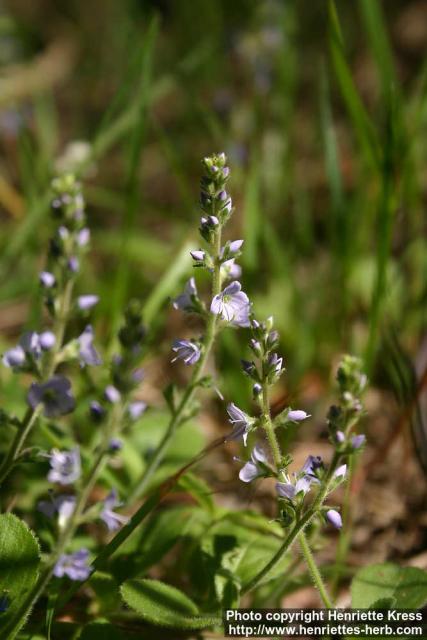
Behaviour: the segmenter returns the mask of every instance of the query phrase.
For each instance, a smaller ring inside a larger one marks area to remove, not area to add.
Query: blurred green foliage
[[[36,277],[49,229],[49,180],[59,168],[75,166],[85,182],[96,251],[85,285],[102,295],[98,315],[112,320],[103,329],[106,342],[113,334],[124,301],[132,294],[144,298],[155,353],[158,335],[171,330],[161,313],[192,269],[183,252],[197,242],[199,158],[215,150],[227,151],[232,171],[231,189],[236,207],[232,237],[245,237],[243,282],[260,317],[274,313],[290,368],[290,384],[294,387],[305,370],[317,369],[325,374],[336,354],[347,350],[365,357],[372,372],[384,327],[398,327],[403,344],[414,354],[425,326],[426,271],[427,259],[424,216],[426,151],[423,141],[427,123],[427,70],[418,41],[407,36],[413,3],[376,1],[300,3],[295,0],[218,0],[140,1],[46,2],[37,3],[9,2],[0,15],[0,60],[9,81],[1,105],[2,154],[0,196],[2,225],[0,306],[6,311],[35,295]],[[241,354],[242,342],[230,332],[222,341],[218,360],[230,395],[243,402],[242,382],[230,373]],[[36,323],[36,312],[28,320],[23,312],[5,328],[14,333],[22,322]],[[37,66],[43,57],[51,61],[43,68]]]

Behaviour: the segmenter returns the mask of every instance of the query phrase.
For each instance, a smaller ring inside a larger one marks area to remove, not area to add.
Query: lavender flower
[[[79,269],[80,265],[78,258],[76,256],[72,256],[68,259],[67,263],[68,269],[73,273],[77,273]]]
[[[233,281],[219,294],[213,298],[210,309],[213,314],[217,315],[226,321],[238,326],[246,327],[250,324],[249,320],[250,304],[248,297],[241,289],[241,284],[237,281]]]
[[[186,340],[175,340],[173,343],[172,350],[177,354],[175,358],[172,359],[172,363],[181,358],[186,365],[193,365],[199,360],[201,355],[201,351],[199,347],[195,342]]]
[[[178,310],[189,311],[194,311],[194,301],[198,294],[194,278],[192,276],[187,282],[184,289],[184,292],[174,299],[173,304],[174,308]]]
[[[102,364],[102,360],[99,354],[93,344],[94,334],[93,329],[91,325],[87,325],[85,329],[78,339],[80,364],[83,368],[86,365],[92,366],[96,366]]]
[[[88,564],[89,556],[89,551],[83,548],[71,554],[62,554],[55,565],[53,573],[56,577],[61,578],[65,575],[74,581],[83,581],[88,578],[92,570]]]
[[[41,348],[40,343],[39,336],[36,332],[30,331],[24,333],[21,338],[19,342],[20,345],[24,350],[26,354],[35,358],[39,357],[41,353]]]
[[[128,517],[117,513],[113,510],[115,507],[119,507],[123,505],[118,499],[117,492],[114,488],[104,501],[104,505],[102,510],[100,514],[100,518],[104,521],[107,527],[110,532],[117,530],[121,526],[127,523],[129,519]]]
[[[12,348],[5,352],[2,358],[2,361],[5,366],[9,368],[16,369],[20,367],[25,363],[26,357],[24,349],[19,345]]]
[[[316,472],[318,469],[322,468],[323,464],[321,456],[315,456],[309,455],[306,460],[301,470],[305,475],[309,476],[312,482],[317,482],[319,481],[317,477]]]
[[[83,228],[78,232],[77,237],[77,243],[80,247],[84,247],[85,246],[89,243],[90,239],[90,230],[87,228]]]
[[[76,502],[76,497],[69,495],[59,495],[55,497],[51,496],[49,501],[40,501],[37,506],[38,510],[49,518],[53,518],[56,513],[58,516],[58,524],[59,528],[63,528],[72,514],[74,510]]]
[[[136,401],[129,403],[128,410],[128,412],[132,420],[137,420],[145,411],[147,407],[146,403],[142,401]]]
[[[123,443],[121,439],[117,438],[112,438],[109,442],[109,447],[110,451],[115,452],[121,450],[123,446]]]
[[[200,250],[193,250],[195,251],[190,251],[190,254],[194,261],[195,260],[197,262],[202,262],[205,260],[206,254],[204,251]]]
[[[359,435],[354,435],[351,440],[351,444],[354,450],[358,449],[364,445],[366,440],[366,438],[364,434],[357,434]]]
[[[334,473],[334,478],[341,480],[346,476],[347,470],[347,466],[348,465],[344,464],[339,467],[338,467]]]
[[[268,463],[267,456],[264,449],[260,443],[257,443],[252,451],[250,460],[248,460],[239,472],[239,477],[242,482],[248,483],[257,478],[265,475],[265,468],[262,467]]]
[[[338,430],[335,435],[336,439],[339,444],[341,444],[345,442],[345,435],[343,431],[339,430]]]
[[[55,276],[51,273],[46,271],[42,271],[39,275],[39,280],[43,287],[47,288],[51,288],[55,285],[56,279],[55,281]]]
[[[253,423],[253,419],[240,409],[233,403],[230,403],[227,407],[227,411],[229,416],[229,420],[233,426],[233,429],[231,433],[228,437],[230,439],[236,439],[242,436],[245,447],[247,442],[248,431]]]
[[[76,447],[69,451],[60,451],[54,448],[48,456],[49,458],[51,469],[48,474],[48,478],[49,482],[55,482],[65,486],[73,483],[80,477],[81,471],[81,464],[79,447]]]
[[[268,371],[267,374],[271,382],[273,382],[281,375],[282,371],[283,358],[279,357],[277,353],[271,353],[268,358],[267,367]]]
[[[33,383],[30,388],[27,395],[27,400],[30,406],[34,409],[41,403],[44,407],[44,417],[53,418],[62,415],[64,415],[74,410],[75,406],[75,401],[72,394],[70,381],[66,378],[56,374],[45,383]]]
[[[54,333],[50,331],[43,331],[39,336],[39,344],[42,350],[47,351],[51,349],[55,344],[56,340],[56,337]]]
[[[112,385],[108,385],[105,389],[104,394],[105,398],[111,403],[114,404],[120,401],[121,397],[121,395],[117,388]]]
[[[228,279],[236,279],[240,277],[242,273],[241,265],[235,264],[235,259],[231,257],[231,259],[224,261],[221,266],[221,277],[223,280]]]
[[[300,494],[304,495],[310,490],[311,482],[310,478],[307,476],[303,476],[299,478],[295,477],[293,483],[289,478],[289,482],[276,482],[276,490],[280,497],[287,498],[293,500]]]
[[[341,516],[338,511],[331,509],[326,512],[326,517],[329,522],[336,528],[338,529],[342,528],[342,520]]]
[[[310,417],[310,414],[309,414],[302,410],[290,410],[287,415],[288,420],[295,422],[299,422],[304,420]]]
[[[89,310],[99,302],[99,296],[91,294],[87,294],[89,295],[83,295],[78,297],[77,300],[77,306],[78,306],[80,310]]]

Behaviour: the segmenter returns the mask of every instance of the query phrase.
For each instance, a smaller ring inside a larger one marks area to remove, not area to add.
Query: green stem
[[[262,394],[262,421],[263,427],[266,433],[273,457],[274,463],[279,474],[282,463],[282,457],[279,443],[276,436],[274,426],[271,419],[268,390],[268,383],[264,382]]]
[[[351,528],[350,524],[351,516],[351,489],[356,463],[355,456],[354,454],[349,457],[349,468],[348,481],[346,486],[342,509],[342,516],[343,526],[340,532],[332,582],[332,592],[336,597],[342,575],[346,559],[350,544],[350,534]]]
[[[201,357],[196,364],[190,381],[187,388],[184,393],[178,406],[174,411],[165,433],[148,464],[141,479],[129,496],[129,502],[136,500],[139,496],[143,494],[157,469],[163,460],[166,452],[175,433],[177,428],[181,425],[185,416],[185,412],[187,408],[194,396],[199,383],[202,377],[214,343],[217,325],[217,316],[209,312],[203,344],[202,353]],[[221,293],[221,265],[220,261],[221,241],[221,229],[220,227],[215,237],[215,255],[214,257],[215,263],[212,282],[212,298]]]
[[[313,581],[314,585],[318,589],[320,597],[326,609],[327,608],[332,608],[333,604],[329,595],[325,584],[319,570],[308,543],[304,530],[301,530],[298,535],[298,540],[303,555]]]
[[[330,608],[332,605],[321,575],[311,551],[306,537],[304,532],[304,528],[291,532],[287,549],[296,537],[299,542],[305,560],[315,585],[326,608]],[[263,385],[262,402],[262,416],[263,426],[267,436],[270,446],[277,471],[280,477],[281,471],[282,457],[279,443],[277,439],[271,417],[268,393],[268,385],[265,381]],[[268,573],[275,563],[268,569]]]

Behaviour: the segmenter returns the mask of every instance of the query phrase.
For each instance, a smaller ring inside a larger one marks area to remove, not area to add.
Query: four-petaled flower
[[[241,284],[237,281],[233,281],[219,294],[213,298],[210,309],[212,314],[219,316],[220,318],[237,326],[248,327],[250,323],[249,319],[250,307],[249,297],[241,289]]]
[[[127,523],[129,519],[128,517],[117,513],[113,510],[115,507],[119,507],[123,505],[118,499],[117,491],[114,488],[105,499],[104,502],[103,508],[100,514],[100,518],[105,522],[109,531],[113,531],[117,530],[121,526]]]
[[[76,497],[69,495],[58,495],[57,497],[50,496],[50,501],[40,501],[37,506],[38,510],[49,518],[53,518],[56,513],[58,516],[58,524],[59,528],[63,528],[72,514],[74,510],[76,502]]]
[[[49,458],[51,469],[48,474],[48,480],[63,485],[68,485],[73,483],[80,477],[81,471],[81,464],[79,447],[76,447],[69,451],[60,451],[54,448],[48,456]]]
[[[242,273],[242,269],[241,269],[240,265],[236,264],[234,258],[230,258],[221,264],[221,277],[223,280],[228,279],[235,279],[240,277]]]
[[[189,311],[194,311],[194,300],[198,295],[194,277],[191,277],[187,282],[184,289],[184,292],[178,296],[174,299],[173,304],[174,308],[178,310]]]
[[[292,501],[300,494],[304,495],[310,490],[311,484],[311,478],[305,475],[299,477],[294,475],[294,479],[288,478],[289,482],[276,482],[276,490],[280,497],[286,498]]]
[[[44,383],[33,383],[28,391],[27,398],[29,404],[34,410],[39,404],[43,404],[45,417],[52,418],[69,413],[75,409],[75,401],[71,389],[71,384],[69,380],[63,376],[55,375]]]
[[[88,564],[89,558],[89,551],[83,548],[71,554],[62,554],[55,565],[53,573],[56,577],[61,578],[66,575],[72,580],[77,581],[83,581],[88,578],[92,570]]]
[[[239,477],[242,482],[248,483],[255,479],[264,475],[266,470],[263,466],[268,464],[268,459],[265,451],[263,447],[259,442],[254,447],[252,451],[250,460],[247,461],[239,472]]]
[[[175,340],[173,343],[172,349],[177,355],[172,360],[174,363],[177,359],[181,359],[187,365],[192,365],[196,363],[199,359],[201,355],[201,350],[197,343],[187,340],[180,339],[182,340]]]
[[[253,423],[253,419],[247,414],[239,408],[233,403],[230,403],[227,407],[227,411],[229,416],[229,420],[233,426],[233,429],[231,433],[228,437],[228,439],[236,439],[242,436],[245,447],[247,442],[248,431]]]

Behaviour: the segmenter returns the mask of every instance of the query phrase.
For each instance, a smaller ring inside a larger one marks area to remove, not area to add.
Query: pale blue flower
[[[56,577],[61,578],[65,575],[74,581],[83,581],[88,578],[92,570],[88,563],[89,559],[89,551],[83,548],[71,554],[62,554],[55,565],[53,573]]]
[[[86,294],[88,295],[83,295],[78,297],[77,300],[77,306],[78,306],[80,310],[89,310],[99,302],[99,296],[91,294]]]
[[[98,352],[93,344],[94,334],[92,326],[88,325],[80,336],[77,338],[79,347],[79,354],[80,364],[83,368],[86,365],[92,366],[96,366],[102,364],[102,360]]]
[[[113,489],[104,501],[104,505],[102,510],[100,514],[100,518],[105,522],[109,531],[114,531],[116,530],[129,521],[129,517],[116,513],[114,510],[115,507],[120,507],[123,503],[118,500],[117,490]]]
[[[34,410],[39,404],[43,404],[45,417],[52,418],[64,415],[74,410],[75,406],[75,400],[72,394],[71,385],[70,381],[63,376],[55,375],[44,383],[33,383],[30,388],[27,395],[27,401]]]
[[[241,284],[237,281],[233,281],[219,294],[213,298],[210,309],[212,314],[219,316],[220,318],[237,326],[247,327],[250,323],[249,319],[250,307],[250,303],[247,295],[241,289]]]
[[[310,417],[310,414],[309,414],[302,410],[290,410],[287,415],[287,419],[294,422],[299,422],[304,420]]]
[[[2,358],[3,363],[7,368],[17,369],[25,363],[26,359],[26,355],[24,349],[19,345],[12,348],[5,352]]]
[[[183,340],[175,340],[173,343],[172,350],[177,354],[175,358],[171,359],[174,363],[177,359],[181,359],[187,365],[193,365],[200,359],[201,353],[200,347],[193,341]]]
[[[128,410],[128,412],[132,420],[137,420],[145,411],[147,407],[146,403],[142,401],[136,401],[129,403]]]
[[[229,420],[233,426],[233,429],[231,433],[228,437],[228,439],[236,439],[242,436],[245,447],[246,446],[248,433],[250,427],[253,423],[253,419],[233,403],[230,403],[227,407],[227,411],[229,416]]]
[[[120,401],[121,397],[121,395],[117,388],[112,385],[108,385],[105,389],[104,394],[105,398],[111,403],[114,404]]]
[[[197,296],[197,290],[194,278],[192,276],[187,282],[184,289],[184,292],[174,299],[173,304],[174,308],[178,310],[189,311],[194,310],[194,301]]]
[[[342,520],[341,516],[339,512],[333,509],[326,511],[326,517],[329,522],[336,528],[338,529],[342,528]]]
[[[81,476],[81,464],[79,447],[76,447],[68,451],[61,451],[54,448],[48,456],[51,468],[48,474],[48,478],[49,482],[54,482],[63,485],[73,484]]]
[[[46,271],[42,271],[39,275],[39,280],[43,287],[47,288],[51,288],[55,285],[56,279],[55,281],[55,276],[51,273]]]
[[[242,482],[248,483],[257,478],[265,475],[265,470],[262,465],[268,464],[268,459],[265,451],[263,447],[260,443],[257,443],[252,451],[250,460],[247,461],[239,472],[239,477]]]

